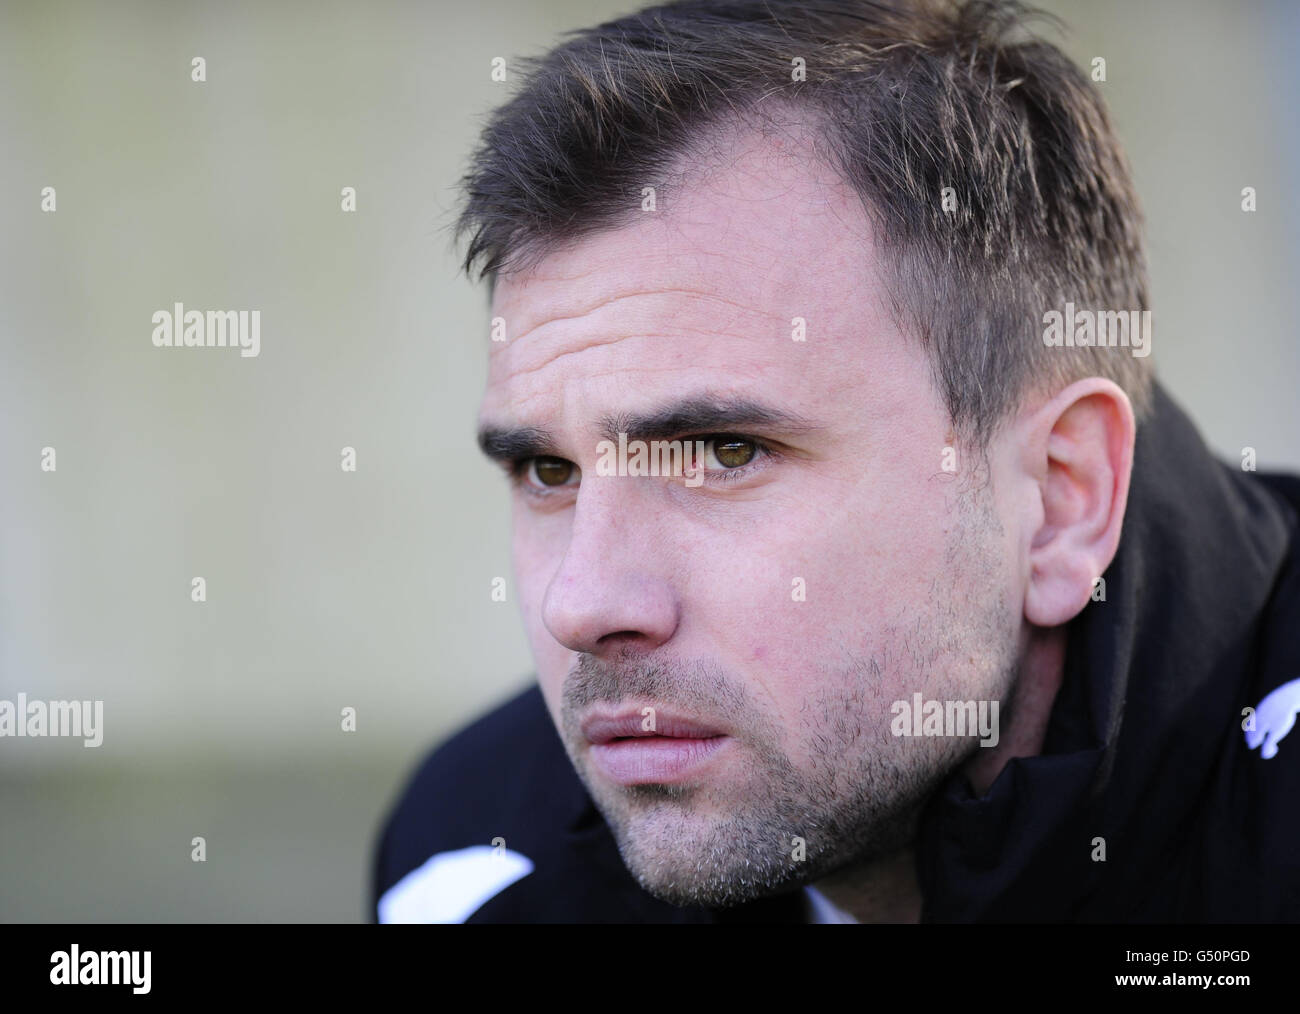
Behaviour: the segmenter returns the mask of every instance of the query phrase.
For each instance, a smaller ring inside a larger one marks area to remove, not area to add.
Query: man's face
[[[833,172],[770,138],[746,136],[721,166],[630,223],[550,253],[531,270],[499,281],[491,314],[505,319],[508,341],[494,344],[480,422],[489,430],[526,439],[497,443],[520,461],[513,487],[513,549],[518,595],[546,703],[577,771],[613,830],[627,866],[647,890],[675,903],[728,904],[758,897],[897,850],[910,839],[917,809],[940,779],[979,746],[972,738],[893,736],[891,704],[911,700],[1005,700],[1015,674],[1024,565],[993,488],[971,462],[944,457],[954,441],[924,353],[884,312],[869,225],[856,196]],[[601,442],[622,430],[636,438],[706,440],[703,478],[596,474]]]

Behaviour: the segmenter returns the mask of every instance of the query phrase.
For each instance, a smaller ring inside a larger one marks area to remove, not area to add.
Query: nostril
[[[598,639],[598,643],[603,647],[608,647],[615,646],[626,643],[630,644],[645,637],[642,633],[631,630],[623,630],[604,635]]]

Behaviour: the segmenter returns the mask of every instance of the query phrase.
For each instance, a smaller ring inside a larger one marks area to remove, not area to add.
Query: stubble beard
[[[817,663],[809,677],[810,694],[788,722],[787,737],[799,743],[804,762],[797,766],[783,750],[779,725],[753,705],[744,683],[711,663],[648,658],[628,653],[606,661],[584,653],[563,683],[560,734],[578,773],[610,828],[627,868],[646,891],[670,904],[724,908],[781,893],[851,866],[866,866],[896,854],[913,840],[919,813],[934,790],[980,746],[972,737],[893,737],[884,685],[895,687],[901,700],[918,691],[933,700],[1008,700],[1016,677],[1018,628],[1011,624],[991,554],[1001,528],[986,501],[962,509],[932,601],[920,617],[911,609],[909,623],[886,626],[868,650]],[[748,777],[740,799],[715,784],[617,786],[588,771],[578,719],[595,701],[616,703],[643,699],[703,716],[725,716]]]

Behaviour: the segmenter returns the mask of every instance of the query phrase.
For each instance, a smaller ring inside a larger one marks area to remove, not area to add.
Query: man
[[[539,684],[462,733],[426,760],[385,827],[374,873],[380,921],[667,921],[1284,920],[1300,916],[1300,742],[1284,741],[1300,700],[1295,482],[1221,466],[1150,375],[1151,334],[1139,213],[1125,161],[1091,83],[1054,48],[1030,35],[1016,6],[690,0],[583,31],[538,62],[488,126],[466,182],[467,265],[490,280],[495,328],[479,442],[510,476],[516,584]]]

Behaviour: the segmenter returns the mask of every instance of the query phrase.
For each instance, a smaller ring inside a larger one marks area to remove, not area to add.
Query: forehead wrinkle
[[[638,290],[613,294],[576,313],[554,315],[538,322],[516,336],[511,345],[515,345],[542,328],[554,323],[579,320],[618,301],[643,297],[670,296],[684,296],[694,299],[714,301],[744,312],[759,316],[779,317],[777,312],[756,307],[751,303],[728,298],[717,292],[676,286],[670,286],[662,289]]]
[[[718,296],[691,287],[702,275],[701,261],[721,261],[723,275],[741,272],[746,278],[769,271],[785,249],[779,245],[767,257],[753,250],[754,237],[747,237],[743,246],[719,241],[717,226],[707,222],[676,223],[678,233],[666,250],[656,237],[668,227],[667,222],[681,217],[680,211],[652,224],[628,226],[597,233],[576,246],[554,252],[525,273],[500,278],[493,303],[493,315],[500,315],[513,289],[523,292],[522,302],[542,302],[541,320],[519,333],[520,338],[548,322],[590,314],[605,304],[625,297],[678,291],[708,296]],[[622,289],[565,313],[565,305],[574,303],[584,290],[605,276],[609,285],[622,285]],[[693,239],[682,234],[686,223],[704,232]],[[573,265],[574,259],[595,258],[598,266]],[[662,288],[647,288],[646,278],[657,278]],[[635,240],[635,249],[629,257],[628,240]],[[530,297],[531,288],[541,288],[541,295]],[[659,232],[647,236],[645,229],[653,227]]]
[[[548,357],[544,358],[535,365],[510,368],[508,381],[514,381],[531,375],[545,369],[568,356],[577,355],[597,348],[614,345],[622,341],[634,338],[652,336],[631,334],[612,337],[603,340],[593,339],[583,344],[580,348],[572,349],[561,348]]]
[[[568,356],[604,346],[611,346],[628,339],[682,337],[694,332],[703,340],[718,335],[694,328],[680,327],[671,332],[642,331],[603,338],[596,336],[574,336],[580,347],[566,349],[562,340],[559,348],[544,351],[538,361],[524,365],[512,365],[507,368],[511,379],[528,376],[543,369]],[[704,300],[724,304],[731,311],[738,311],[756,317],[784,321],[784,315],[772,310],[756,308],[749,304],[708,291],[675,288],[613,297],[598,304],[597,308],[611,304],[618,299],[638,296],[681,295],[696,300]],[[513,340],[512,349],[542,328],[556,322],[580,320],[589,313],[554,317],[535,326]],[[734,319],[734,312],[729,312],[718,319],[720,324]],[[644,325],[644,314],[639,314],[636,323]],[[734,337],[743,339],[745,335],[735,334]]]

